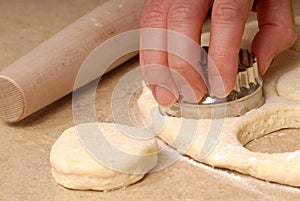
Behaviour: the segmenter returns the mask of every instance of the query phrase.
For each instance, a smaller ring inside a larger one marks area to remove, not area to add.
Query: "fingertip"
[[[199,85],[199,83],[197,87],[197,85],[190,86],[192,85],[184,85],[180,86],[180,92],[183,99],[184,100],[190,103],[199,103],[202,99],[206,93],[207,92],[204,82],[203,85]]]
[[[273,53],[274,50],[271,51],[271,49],[265,48],[265,45],[259,41],[257,36],[256,36],[253,41],[252,46],[252,51],[254,55],[255,55],[257,59],[258,67],[260,75],[264,75],[267,71],[269,67],[272,63],[275,57],[275,53]]]
[[[216,76],[212,76],[210,79],[210,83],[211,89],[213,93],[213,95],[219,98],[224,98],[229,95],[229,94],[233,88],[233,84],[229,83],[227,83],[229,82],[220,76],[218,75]]]
[[[220,55],[214,53],[210,53],[211,55],[209,63],[209,79],[210,91],[211,95],[215,96],[219,98],[224,98],[230,94],[230,93],[233,89],[235,85],[236,78],[238,66],[238,53],[234,53],[230,54],[226,53],[226,54],[220,56]]]
[[[167,89],[158,85],[157,85],[154,90],[153,93],[156,100],[159,104],[159,105],[164,106],[169,106],[173,104],[177,101],[177,97],[171,92]]]
[[[172,76],[178,90],[178,91],[182,97],[182,99],[188,102],[193,103],[198,103],[206,93],[206,87],[205,83],[202,78],[201,75],[199,67],[193,66],[191,65],[183,59],[182,59],[177,56],[170,54],[168,56],[169,60],[169,64]],[[193,59],[193,60],[197,60],[199,61],[198,57],[197,59]]]
[[[274,60],[275,56],[273,54],[264,64],[262,63],[263,64],[258,64],[259,68],[259,72],[261,75],[265,75],[265,74],[267,71],[269,67],[270,67]]]

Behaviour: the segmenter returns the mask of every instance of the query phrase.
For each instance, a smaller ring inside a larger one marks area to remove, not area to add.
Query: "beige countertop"
[[[85,200],[210,200],[300,200],[300,189],[266,182],[244,175],[225,170],[215,169],[202,164],[195,166],[186,159],[181,159],[173,165],[161,171],[147,175],[145,179],[125,189],[108,192],[77,191],[65,189],[56,183],[50,173],[49,155],[51,147],[62,131],[73,125],[71,105],[71,96],[69,95],[19,123],[11,124],[0,122],[0,200],[7,201],[19,200],[27,201],[55,200],[59,201],[68,200],[74,201]],[[35,0],[0,0],[0,69],[4,69],[8,65],[57,32],[89,11],[101,4],[105,0],[45,0],[41,1]],[[113,118],[111,113],[110,100],[112,89],[122,75],[138,65],[138,59],[134,58],[117,69],[104,76],[97,90],[96,107],[98,119],[105,122],[113,122]],[[293,129],[284,131],[287,135],[272,134],[256,140],[247,146],[253,150],[269,152],[288,151],[300,149],[300,130]]]

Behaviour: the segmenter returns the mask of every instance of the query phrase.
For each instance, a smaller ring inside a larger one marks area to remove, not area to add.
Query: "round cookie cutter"
[[[265,101],[263,96],[262,87],[262,80],[258,71],[257,61],[254,55],[246,49],[240,49],[239,56],[239,62],[235,85],[233,90],[226,98],[220,99],[216,97],[211,93],[203,98],[199,103],[190,103],[186,101],[181,101],[180,103],[176,103],[168,107],[159,106],[160,112],[164,115],[176,117],[182,117],[194,119],[219,118],[241,116],[252,109],[257,108],[264,104]],[[201,57],[200,64],[205,81],[209,86],[208,71],[208,46],[203,46],[201,52]]]

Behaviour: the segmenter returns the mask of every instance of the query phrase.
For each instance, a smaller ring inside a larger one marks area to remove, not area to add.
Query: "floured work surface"
[[[50,173],[49,153],[52,145],[62,132],[67,128],[73,126],[71,106],[71,95],[59,101],[33,116],[17,124],[9,125],[1,122],[0,149],[0,200],[74,200],[157,200],[300,200],[300,189],[269,183],[247,176],[224,170],[214,169],[201,163],[198,167],[182,159],[168,168],[156,173],[148,175],[145,179],[138,183],[125,189],[113,191],[108,193],[98,192],[68,190],[56,184]],[[66,0],[58,2],[48,1],[43,2],[14,0],[8,2],[1,0],[0,4],[6,5],[0,7],[0,33],[1,69],[68,24],[95,7],[103,1],[74,1]],[[113,118],[111,114],[110,99],[113,87],[124,73],[138,65],[137,59],[129,62],[117,70],[104,77],[97,91],[96,107],[98,119],[105,122],[112,122]],[[300,131],[281,131],[277,133],[252,142],[247,146],[254,150],[278,152],[282,151],[294,151],[299,149],[299,135],[295,134]]]

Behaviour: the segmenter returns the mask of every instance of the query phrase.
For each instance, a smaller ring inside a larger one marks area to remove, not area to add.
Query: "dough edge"
[[[69,189],[82,190],[90,190],[105,191],[119,189],[133,184],[143,179],[146,174],[123,173],[107,168],[96,161],[88,154],[80,143],[77,136],[76,132],[74,132],[74,126],[65,130],[52,146],[50,154],[51,173],[57,183]],[[139,146],[138,153],[152,153],[157,151],[157,144],[155,139],[147,143],[145,147]],[[148,168],[151,169],[157,165],[157,154],[152,156]],[[98,124],[110,129],[111,126],[115,128],[115,124],[111,123],[99,123]],[[80,163],[87,165],[84,169],[80,168]],[[75,162],[68,158],[70,156],[75,156],[75,160]],[[79,160],[76,156],[79,155]],[[67,139],[68,143],[65,143]]]
[[[51,168],[51,173],[57,183],[65,187],[70,189],[81,190],[94,190],[99,191],[114,190],[129,186],[139,181],[144,178],[145,174],[138,174],[134,175],[134,174],[130,175],[124,174],[118,174],[112,177],[107,178],[103,177],[93,177],[86,175],[66,174],[56,171],[56,169],[55,168]]]

